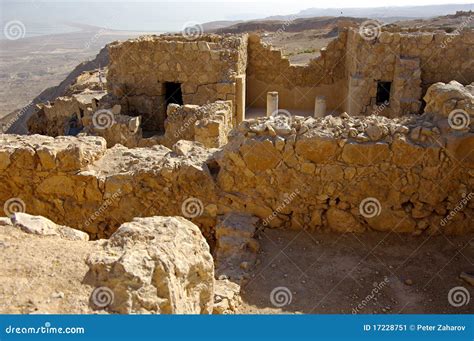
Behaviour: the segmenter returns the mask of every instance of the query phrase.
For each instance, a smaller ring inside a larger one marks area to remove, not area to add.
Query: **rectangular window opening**
[[[390,101],[390,96],[391,86],[392,82],[380,81],[378,81],[377,84],[376,105],[381,105],[383,104],[388,105]]]
[[[167,82],[165,84],[165,98],[166,108],[169,104],[173,103],[174,104],[183,105],[183,101],[181,87],[181,83]]]

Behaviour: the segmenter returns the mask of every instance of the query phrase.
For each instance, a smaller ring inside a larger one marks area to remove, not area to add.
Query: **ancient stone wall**
[[[185,105],[181,106],[172,104],[168,106],[167,117],[165,124],[165,135],[163,139],[162,144],[170,148],[180,140],[196,141],[201,143],[208,148],[214,148],[221,147],[227,143],[227,136],[232,127],[232,101],[218,101],[213,103],[202,106],[192,105]]]
[[[74,94],[68,97],[59,97],[52,103],[40,104],[38,110],[28,121],[28,129],[31,134],[39,134],[51,136],[57,136],[68,135],[72,129],[79,129],[83,128],[82,119],[86,114],[91,114],[98,109],[98,102],[107,94],[103,91],[93,91],[87,90],[79,94]]]
[[[226,147],[219,160],[220,169],[218,183],[229,203],[230,211],[243,211],[260,217],[265,225],[298,229],[328,229],[342,232],[372,230],[419,233],[443,231],[447,233],[464,232],[473,228],[472,219],[474,204],[474,153],[474,132],[459,134],[456,130],[447,135],[440,135],[439,129],[423,118],[400,121],[385,119],[381,117],[355,118],[346,115],[341,118],[328,117],[321,119],[295,117],[289,130],[283,130],[280,122],[269,119],[261,119],[240,125],[238,132]],[[445,220],[454,209],[457,213]]]
[[[60,224],[67,225],[88,232],[92,238],[109,236],[121,223],[130,221],[135,217],[147,217],[156,215],[160,212],[167,216],[181,215],[192,219],[202,227],[203,233],[210,235],[209,231],[215,220],[216,212],[215,205],[216,187],[207,164],[209,152],[201,148],[195,149],[177,148],[175,153],[163,146],[131,149],[118,145],[110,149],[106,149],[106,141],[100,137],[61,137],[0,135],[0,201],[3,205],[2,216],[17,210],[33,214],[43,215]],[[186,199],[195,198],[190,201],[188,206],[181,207]],[[205,203],[201,206],[195,207],[194,203]]]
[[[180,140],[170,149],[160,145],[131,149],[118,145],[106,150],[106,141],[99,137],[61,137],[0,135],[0,201],[4,206],[4,213],[21,210],[31,214],[42,215],[58,223],[88,232],[92,238],[109,236],[119,225],[136,217],[180,215],[190,219],[200,226],[206,236],[212,238],[218,217],[232,212],[249,214],[259,217],[265,226],[304,229],[332,230],[342,232],[370,230],[421,233],[460,233],[473,230],[474,198],[474,106],[473,87],[453,82],[447,84],[437,83],[430,87],[425,97],[427,112],[422,115],[390,119],[382,116],[354,117],[344,113],[338,117],[306,118],[300,116],[263,118],[244,121],[230,133],[228,144],[221,149],[205,149],[201,144]]]
[[[259,217],[265,226],[345,232],[371,230],[419,233],[460,233],[472,230],[474,178],[473,165],[474,132],[441,136],[435,127],[427,125],[425,121],[396,123],[392,121],[380,121],[374,117],[356,119],[348,117],[341,119],[311,119],[296,118],[290,133],[277,135],[266,127],[273,125],[267,119],[240,129],[223,151],[214,155],[199,147],[178,143],[172,151],[164,147],[130,149],[120,146],[105,150],[105,140],[96,137],[78,138],[15,137],[2,135],[0,158],[0,200],[6,208],[18,200],[29,214],[42,214],[56,222],[86,231],[92,238],[109,236],[120,224],[137,216],[178,215],[191,219],[202,228],[204,234],[211,240],[218,215],[234,212],[248,213]],[[265,129],[256,126],[264,123]]]
[[[282,57],[281,51],[262,44],[259,35],[249,35],[248,54],[247,83],[247,107],[265,107],[267,91],[279,91],[280,107],[289,110],[294,109],[312,112],[314,108],[315,95],[325,95],[327,99],[328,110],[342,111],[343,107],[346,86],[344,77],[345,73],[344,64],[347,32],[342,30],[337,39],[329,43],[326,48],[321,50],[321,56],[311,61],[308,66],[291,65],[287,58]]]
[[[348,33],[346,67],[348,80],[349,94],[346,110],[352,115],[368,115],[375,113],[391,117],[401,116],[407,114],[419,113],[422,108],[422,97],[429,86],[436,82],[448,82],[454,79],[464,84],[468,84],[474,81],[474,32],[468,31],[463,31],[459,34],[448,34],[444,31],[416,33],[383,31],[377,39],[365,39],[358,30],[350,29]],[[392,82],[389,104],[376,103],[377,81]]]
[[[246,69],[246,36],[227,36],[207,35],[194,40],[188,40],[184,37],[178,36],[146,36],[124,42],[116,43],[109,45],[110,63],[107,78],[109,90],[121,99],[121,103],[127,114],[136,115],[143,115],[144,130],[163,130],[163,126],[166,112],[166,82],[180,83],[181,87],[183,103],[201,105],[219,100],[235,100],[236,92],[235,78]]]

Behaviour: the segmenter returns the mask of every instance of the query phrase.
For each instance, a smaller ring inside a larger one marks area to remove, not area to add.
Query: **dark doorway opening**
[[[391,82],[379,81],[377,83],[376,105],[381,105],[383,104],[388,105],[390,100]]]
[[[173,103],[174,104],[183,105],[183,101],[181,87],[181,83],[167,82],[165,84],[165,98],[166,108],[169,104]]]
[[[65,135],[68,136],[75,136],[79,134],[81,132],[82,128],[83,127],[80,127],[76,113],[74,113],[74,114],[71,118],[66,124],[65,129]]]

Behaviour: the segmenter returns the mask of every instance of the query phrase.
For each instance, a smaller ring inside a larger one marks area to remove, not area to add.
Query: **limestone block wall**
[[[192,104],[201,105],[219,100],[235,100],[236,92],[235,80],[238,75],[243,73],[246,67],[246,35],[238,36],[229,36],[206,35],[192,41],[180,36],[147,36],[123,42],[117,42],[109,45],[110,64],[107,79],[108,89],[120,98],[123,106],[129,114],[142,115],[145,130],[163,130],[163,126],[166,112],[165,93],[165,82],[180,83],[184,104]]]
[[[107,237],[121,224],[136,217],[163,216],[184,216],[199,225],[211,241],[218,216],[233,212],[249,213],[260,218],[264,226],[285,228],[345,232],[359,232],[371,230],[416,233],[464,233],[473,230],[474,198],[474,130],[443,133],[425,117],[397,121],[381,117],[355,118],[346,115],[342,117],[310,118],[295,117],[288,130],[280,122],[269,119],[245,122],[233,132],[231,141],[222,149],[205,149],[189,142],[180,141],[171,150],[163,146],[130,149],[119,145],[107,150],[105,139],[98,137],[60,137],[0,135],[0,202],[3,206],[2,216],[19,209],[35,215],[42,215],[58,223],[88,232],[92,238]]]
[[[337,38],[321,51],[321,56],[311,61],[308,66],[290,65],[288,58],[282,57],[281,51],[264,45],[258,35],[249,35],[248,47],[247,86],[246,99],[247,107],[265,107],[267,91],[279,91],[280,107],[288,110],[295,109],[313,112],[315,97],[323,95],[327,98],[328,110],[342,111],[344,106],[346,90],[345,69],[345,51],[347,32],[343,29]]]
[[[214,225],[216,213],[215,204],[215,184],[211,173],[207,165],[208,152],[201,148],[186,150],[192,155],[185,155],[183,150],[174,152],[163,146],[130,149],[118,145],[110,149],[106,149],[106,141],[100,137],[61,137],[0,135],[0,202],[3,208],[0,212],[2,216],[20,210],[35,215],[43,215],[56,222],[88,232],[92,238],[103,238],[111,235],[120,224],[136,217],[157,216],[159,212],[167,216],[184,215],[200,225],[205,234],[210,235],[210,228]]]
[[[106,124],[101,127],[94,125],[92,118],[92,116],[87,116],[83,118],[83,126],[85,127],[82,133],[89,135],[103,137],[106,141],[108,149],[117,144],[120,144],[130,148],[137,147],[142,139],[141,120],[141,116],[135,117],[118,114],[113,114],[112,110],[108,110],[104,112],[111,116],[105,117],[105,119],[111,119],[110,124]]]
[[[417,33],[405,32],[393,32],[383,31],[376,40],[365,40],[360,34],[358,30],[350,29],[348,33],[347,46],[347,55],[352,57],[346,59],[347,78],[349,86],[349,100],[346,107],[347,112],[353,115],[369,115],[375,112],[391,117],[414,113],[419,113],[422,106],[422,97],[429,86],[436,82],[448,82],[452,80],[456,80],[464,84],[468,84],[474,81],[474,31],[462,31],[459,35],[447,33],[443,31]],[[376,105],[377,81],[392,82],[390,101],[388,106]]]
[[[103,91],[93,91],[87,90],[79,94],[75,94],[70,96],[57,98],[53,103],[40,104],[38,110],[28,121],[28,129],[31,134],[40,134],[52,136],[56,136],[67,135],[71,126],[71,119],[75,119],[76,126],[82,129],[82,119],[85,115],[93,113],[98,108],[98,104],[101,99],[106,93]]]
[[[219,160],[220,169],[218,183],[226,199],[226,210],[251,213],[261,218],[264,225],[297,229],[348,231],[358,232],[369,230],[420,233],[460,233],[473,230],[474,196],[474,132],[441,134],[436,126],[427,123],[426,118],[397,121],[380,117],[356,118],[345,116],[341,118],[327,117],[323,119],[295,118],[290,129],[281,129],[281,123],[267,119],[261,119],[242,125],[225,148]]]
[[[232,127],[232,101],[217,101],[215,102],[201,106],[193,105],[185,105],[181,106],[172,104],[168,106],[167,117],[165,124],[165,135],[162,144],[170,148],[180,140],[196,141],[201,143],[208,148],[215,148],[223,146],[227,143],[227,136]]]
[[[42,215],[58,223],[88,232],[92,238],[109,236],[119,225],[136,217],[183,215],[199,225],[211,241],[218,217],[231,212],[248,213],[259,217],[263,226],[345,232],[359,232],[369,230],[421,233],[462,233],[474,230],[474,127],[472,120],[474,106],[473,87],[453,82],[434,84],[425,96],[427,113],[421,115],[390,119],[382,116],[354,117],[347,114],[319,118],[292,116],[291,120],[271,117],[244,121],[230,133],[228,144],[219,149],[208,149],[190,141],[179,141],[170,149],[162,145],[130,149],[120,145],[107,149],[105,138],[90,136],[64,137],[0,135],[0,202],[3,206],[2,216],[20,210],[31,214]],[[461,110],[464,120],[453,119],[450,111]],[[211,105],[226,107],[230,112],[229,103],[218,102]],[[199,107],[172,107],[177,110],[198,109]]]

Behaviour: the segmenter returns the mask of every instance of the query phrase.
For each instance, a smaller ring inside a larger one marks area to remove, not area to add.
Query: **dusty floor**
[[[239,308],[238,313],[272,314],[279,313],[350,313],[376,287],[381,289],[356,312],[361,313],[474,313],[474,297],[468,305],[457,308],[450,306],[447,298],[449,290],[456,286],[464,286],[474,296],[474,289],[457,277],[463,271],[474,270],[474,236],[457,236],[414,237],[389,233],[367,233],[362,235],[309,233],[301,231],[265,230],[260,233],[261,250],[259,256],[259,264],[252,270],[249,281],[243,288],[243,305]],[[0,313],[94,313],[89,306],[89,298],[93,288],[83,283],[87,268],[85,260],[98,246],[98,242],[69,241],[57,238],[29,235],[10,227],[0,226]],[[291,302],[283,295],[273,301],[286,304],[279,309],[271,303],[271,292],[278,287],[287,288],[291,293]]]
[[[474,313],[474,289],[458,277],[461,271],[474,271],[474,236],[420,236],[416,237],[391,233],[337,234],[318,234],[301,231],[267,230],[260,234],[261,250],[259,257],[260,263],[253,269],[250,280],[244,287],[243,299],[244,304],[239,311],[245,313],[353,313],[353,309],[361,304],[362,308],[356,309],[356,313],[366,314],[371,313]],[[451,306],[448,301],[448,291],[455,286],[464,286],[470,293],[471,299],[469,304],[458,308]],[[291,302],[279,308],[275,307],[270,300],[272,291],[278,287],[287,288],[292,294],[273,299],[278,304],[287,303],[291,296]],[[366,303],[361,302],[372,293],[374,297]]]
[[[97,246],[97,242],[68,241],[57,237],[49,237],[30,235],[11,227],[0,226],[0,314],[6,313],[10,314],[73,313],[92,313],[88,301],[93,288],[87,285],[81,284],[88,269],[84,261],[87,257]]]

